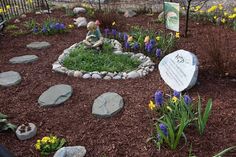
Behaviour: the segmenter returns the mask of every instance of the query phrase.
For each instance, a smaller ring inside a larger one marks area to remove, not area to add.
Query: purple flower
[[[44,33],[48,32],[47,31],[47,30],[46,26],[43,26],[42,31]]]
[[[125,32],[123,37],[125,42],[127,42],[128,38],[128,36]]]
[[[60,23],[56,23],[55,25],[55,29],[58,30],[60,30]]]
[[[65,29],[65,26],[62,22],[60,25],[60,29],[63,30]]]
[[[38,33],[39,31],[37,26],[33,28],[33,33]]]
[[[111,31],[113,36],[114,36],[115,39],[117,33],[116,29],[112,29]]]
[[[188,95],[184,95],[184,100],[185,104],[190,105],[192,101],[192,100]]]
[[[151,53],[153,46],[151,43],[148,43],[147,46],[147,52],[150,53]]]
[[[162,123],[160,124],[159,125],[160,129],[166,137],[168,134],[167,127]]]
[[[105,35],[107,38],[109,31],[109,29],[107,28],[105,29],[104,30]]]
[[[130,46],[129,42],[126,41],[125,43],[125,47],[126,49],[130,48]]]
[[[137,50],[139,47],[139,45],[136,41],[133,46],[134,50]]]
[[[161,57],[161,49],[157,48],[156,51],[156,57],[159,58]]]
[[[153,47],[155,45],[155,41],[156,40],[152,39],[151,38],[150,43]]]
[[[180,92],[174,90],[173,95],[174,96],[178,98],[180,98]]]
[[[161,91],[156,91],[155,94],[155,103],[156,105],[160,105],[160,107],[163,103],[163,95]]]

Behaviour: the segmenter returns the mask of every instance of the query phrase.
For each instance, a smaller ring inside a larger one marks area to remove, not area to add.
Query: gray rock
[[[80,27],[86,27],[87,25],[87,21],[85,17],[79,17],[76,19],[74,19],[74,24],[77,25],[78,29]]]
[[[123,108],[124,104],[123,99],[120,95],[116,93],[109,92],[101,95],[95,99],[92,108],[92,114],[93,114],[100,117],[104,118],[106,117],[110,117],[117,113]]]
[[[7,87],[8,87],[19,84],[21,81],[21,77],[19,73],[14,71],[10,71],[6,72],[0,73],[0,86]]]
[[[74,73],[74,77],[82,77],[83,75],[84,74],[80,71],[75,71]]]
[[[111,80],[112,77],[107,75],[102,79],[107,80]]]
[[[123,78],[119,75],[117,75],[112,78],[117,80]]]
[[[53,86],[48,89],[39,97],[38,102],[40,105],[41,106],[55,106],[60,104],[64,102],[70,98],[72,94],[72,87],[68,85],[62,84],[57,85]]]
[[[63,147],[58,150],[57,151],[54,155],[53,157],[84,157],[86,153],[86,150],[84,146],[71,146],[67,147]]]
[[[28,123],[29,126],[24,125],[25,124],[20,125],[17,129],[16,131],[16,135],[19,140],[26,140],[31,138],[35,136],[37,132],[37,128],[36,128],[35,124],[31,123]],[[25,127],[24,132],[21,132],[21,127]],[[28,129],[30,126],[31,130],[28,130]]]
[[[34,55],[24,55],[22,56],[14,57],[9,60],[9,62],[13,64],[22,63],[28,63],[33,62],[37,60],[38,60],[38,56]]]
[[[119,55],[123,53],[122,51],[115,51],[112,53]]]
[[[86,13],[86,9],[81,7],[76,7],[73,9],[73,13],[76,14],[82,13]]]
[[[132,10],[126,10],[124,14],[124,16],[128,18],[129,17],[134,17],[136,14],[137,13]]]
[[[91,78],[91,75],[87,73],[83,75],[84,80],[85,79],[87,79]]]
[[[128,79],[133,78],[131,79],[136,78],[140,77],[140,75],[137,71],[132,71],[127,74],[128,76],[127,77]]]
[[[98,74],[94,74],[93,73],[92,78],[97,79],[101,79],[102,77]]]
[[[27,45],[27,48],[34,49],[38,50],[47,48],[51,46],[52,45],[48,42],[45,41],[41,42],[33,42]]]

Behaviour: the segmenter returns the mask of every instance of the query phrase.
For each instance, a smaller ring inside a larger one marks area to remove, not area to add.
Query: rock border
[[[52,64],[52,69],[53,71],[61,73],[66,74],[69,76],[80,77],[86,79],[92,78],[95,79],[103,79],[107,80],[116,79],[130,79],[142,77],[153,71],[155,67],[154,68],[155,64],[150,58],[150,57],[143,55],[145,54],[139,53],[136,54],[132,52],[123,52],[121,43],[114,39],[109,39],[105,38],[105,42],[111,43],[113,47],[114,48],[113,53],[118,54],[116,55],[126,54],[130,55],[131,58],[135,58],[139,60],[141,63],[138,67],[138,68],[132,71],[126,72],[109,72],[105,71],[99,72],[98,71],[88,72],[80,70],[70,70],[63,66],[63,62],[66,57],[70,54],[70,52],[81,44],[81,43],[82,42],[73,44],[72,46],[64,50],[62,54],[59,56],[57,61]]]

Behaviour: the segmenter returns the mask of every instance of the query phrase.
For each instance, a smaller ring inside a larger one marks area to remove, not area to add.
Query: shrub
[[[1,113],[0,114],[0,132],[5,131],[11,129],[9,130],[15,131],[16,130],[16,126],[8,122],[7,119],[8,118],[7,115],[5,115]]]

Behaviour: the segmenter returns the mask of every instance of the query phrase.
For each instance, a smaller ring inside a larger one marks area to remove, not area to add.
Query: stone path
[[[92,108],[92,114],[95,114],[93,115],[101,117],[103,118],[110,117],[114,115],[120,111],[123,108],[124,104],[123,98],[118,94],[116,93],[108,92],[101,95],[95,99]]]
[[[33,42],[27,45],[26,47],[30,49],[40,50],[43,49],[50,47],[52,45],[48,42],[44,41],[40,42]]]
[[[20,63],[18,64],[23,63],[30,63],[35,61],[38,60],[38,56],[34,55],[24,55],[22,56],[14,57],[9,60],[10,63],[15,64],[17,64]]]
[[[14,71],[9,71],[1,73],[0,74],[0,86],[4,87],[8,87],[19,84],[21,81],[21,77],[19,73]]]

